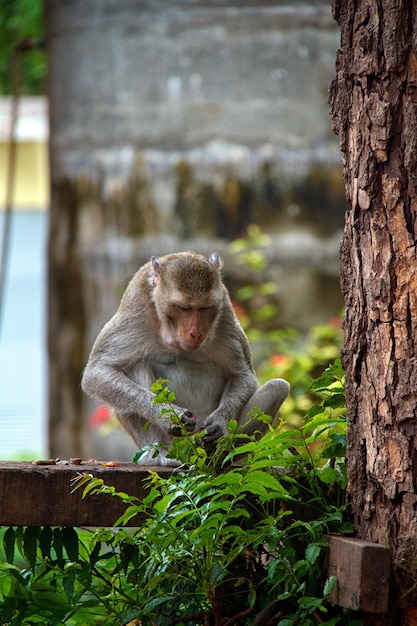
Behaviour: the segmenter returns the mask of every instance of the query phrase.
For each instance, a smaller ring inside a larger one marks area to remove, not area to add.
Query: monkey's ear
[[[160,272],[160,265],[156,257],[152,255],[151,260],[151,264],[154,271],[159,274]]]
[[[156,285],[161,274],[161,268],[159,263],[156,257],[152,256],[151,259],[152,272],[149,278],[149,284],[154,287]]]
[[[213,252],[210,256],[209,258],[209,262],[218,270],[220,270],[223,266],[223,262],[220,256],[217,252]]]

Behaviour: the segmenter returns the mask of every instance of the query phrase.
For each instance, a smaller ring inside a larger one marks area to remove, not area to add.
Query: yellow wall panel
[[[49,208],[49,182],[48,149],[46,142],[36,141],[25,141],[17,143],[15,181],[13,193],[13,208],[18,209],[35,209],[37,210]],[[4,208],[6,196],[6,188],[8,144],[0,141],[0,209]]]

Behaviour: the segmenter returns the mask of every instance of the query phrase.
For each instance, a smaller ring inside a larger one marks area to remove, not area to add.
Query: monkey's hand
[[[208,448],[212,447],[215,441],[227,433],[227,425],[225,421],[213,421],[212,419],[208,419],[201,425],[201,430],[206,431],[202,439],[202,443],[204,447]]]
[[[194,432],[196,425],[197,416],[193,415],[191,411],[185,410],[181,417],[181,420],[185,428],[188,432]]]
[[[195,431],[197,416],[193,415],[191,411],[185,410],[182,414],[180,419],[186,431],[191,433]],[[173,425],[170,430],[170,434],[174,436],[181,436],[181,429],[178,425]]]

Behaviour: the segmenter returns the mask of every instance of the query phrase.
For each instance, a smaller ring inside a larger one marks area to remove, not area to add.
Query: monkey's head
[[[193,252],[181,252],[167,255],[158,259],[151,257],[151,274],[149,280],[152,291],[152,297],[160,324],[160,337],[164,345],[175,351],[179,349],[189,352],[193,352],[209,342],[214,335],[216,324],[223,301],[225,289],[221,279],[221,271],[222,263],[218,254],[214,253],[208,258]]]

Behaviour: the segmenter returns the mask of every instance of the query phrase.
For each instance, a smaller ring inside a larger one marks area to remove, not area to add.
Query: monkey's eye
[[[188,307],[184,305],[180,304],[177,305],[177,306],[179,310],[184,311],[190,311],[191,309],[191,307]]]

